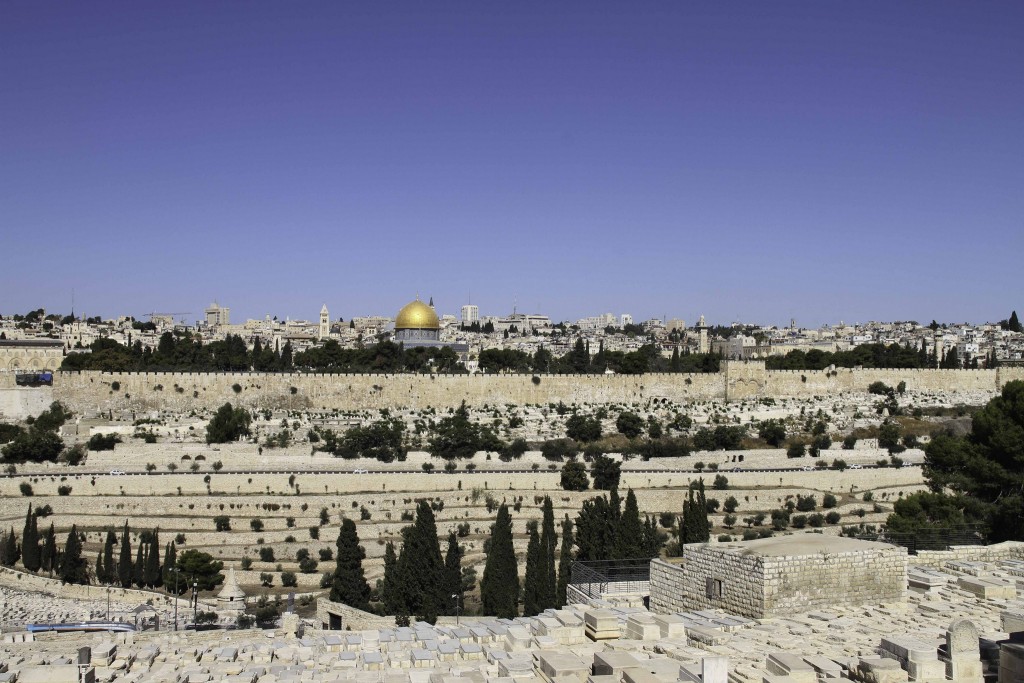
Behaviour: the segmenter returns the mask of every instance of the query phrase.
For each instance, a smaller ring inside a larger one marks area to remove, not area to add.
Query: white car
[[[112,476],[119,476],[124,475],[127,473],[125,471],[117,469],[113,469],[115,470],[111,470],[109,474]]]
[[[815,470],[814,469],[814,468],[810,466],[803,466],[801,469],[801,470],[806,472]]]
[[[370,472],[366,469],[361,468],[357,468],[353,470],[353,474],[367,474]]]
[[[862,469],[862,466],[859,464],[853,464],[848,467],[851,469]]]

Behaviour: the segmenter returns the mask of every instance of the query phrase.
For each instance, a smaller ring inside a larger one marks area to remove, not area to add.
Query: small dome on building
[[[395,330],[410,329],[440,330],[440,326],[438,317],[436,313],[431,307],[417,299],[403,307],[399,312],[396,318],[395,325]]]

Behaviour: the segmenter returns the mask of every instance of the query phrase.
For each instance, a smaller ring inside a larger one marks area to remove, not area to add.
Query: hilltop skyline
[[[607,312],[728,324],[735,320],[805,326],[885,320],[997,322],[1015,308],[1024,235],[1024,91],[1024,6],[898,5],[871,2],[840,6],[777,2],[768,7],[575,5],[490,7],[447,3],[370,5],[311,3],[300,8],[276,5],[6,4],[0,11],[0,119],[0,226],[6,258],[0,274],[3,313],[69,309],[104,315],[191,311],[190,322],[214,299],[231,308],[235,320],[273,315],[312,319],[326,301],[333,316],[391,315],[417,295],[452,314],[471,299],[484,313],[539,312],[561,321]]]

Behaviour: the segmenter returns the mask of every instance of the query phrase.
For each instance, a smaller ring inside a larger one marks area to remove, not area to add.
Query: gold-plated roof
[[[435,330],[440,328],[438,316],[431,307],[418,300],[415,300],[404,307],[399,311],[395,323],[395,329],[430,329]]]

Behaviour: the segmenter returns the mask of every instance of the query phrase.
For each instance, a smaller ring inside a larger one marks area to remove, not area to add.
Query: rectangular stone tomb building
[[[742,542],[685,545],[684,559],[679,565],[656,559],[651,562],[650,603],[652,611],[663,613],[709,609],[721,609],[733,614],[754,618],[761,618],[812,611],[817,609],[905,601],[907,589],[907,554],[905,548],[888,544],[814,534],[799,534]]]

